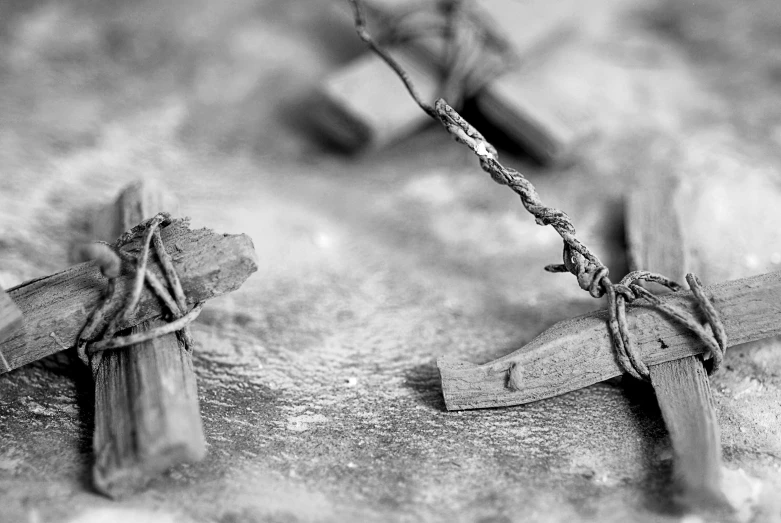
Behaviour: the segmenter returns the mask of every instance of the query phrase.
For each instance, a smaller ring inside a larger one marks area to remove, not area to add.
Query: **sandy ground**
[[[571,276],[546,274],[541,266],[560,260],[561,244],[553,230],[536,226],[510,191],[491,182],[468,153],[432,127],[388,149],[353,159],[333,152],[307,127],[307,98],[323,74],[363,52],[348,23],[324,1],[302,0],[68,2],[0,2],[0,285],[7,287],[67,267],[71,245],[83,239],[90,216],[130,181],[148,176],[172,187],[195,225],[253,237],[261,268],[238,292],[210,303],[197,322],[195,360],[209,453],[204,463],[176,468],[153,482],[147,491],[115,503],[90,489],[92,385],[89,374],[67,356],[34,364],[0,377],[0,521],[218,521],[224,523],[319,521],[680,521],[684,515],[670,503],[671,451],[654,397],[646,387],[608,382],[528,406],[483,411],[445,412],[435,362],[444,353],[480,363],[514,350],[556,321],[604,306],[580,291]],[[726,0],[637,4],[627,1],[616,5],[616,16],[590,31],[589,45],[627,75],[627,83],[604,85],[615,104],[600,111],[602,132],[568,169],[542,169],[507,151],[503,157],[533,180],[544,200],[569,212],[584,239],[617,276],[626,271],[622,199],[636,178],[666,169],[685,173],[687,231],[707,282],[776,269],[781,260],[779,235],[781,143],[781,10],[775,0],[740,5]],[[732,496],[741,507],[740,520],[781,521],[781,349],[774,341],[731,349],[725,370],[712,379]]]

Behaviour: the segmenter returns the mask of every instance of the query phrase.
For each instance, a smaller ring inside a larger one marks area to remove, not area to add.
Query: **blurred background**
[[[561,261],[561,241],[553,229],[537,226],[511,191],[492,182],[469,151],[424,117],[394,77],[382,77],[353,28],[349,6],[336,0],[177,1],[5,1],[0,3],[0,286],[7,288],[70,266],[72,245],[86,239],[89,220],[127,183],[140,178],[159,180],[174,192],[195,226],[252,236],[261,267],[239,291],[209,303],[194,329],[199,346],[194,355],[209,453],[204,463],[177,468],[152,483],[148,490],[121,502],[110,502],[91,490],[91,387],[89,375],[67,356],[0,375],[0,521],[418,521],[679,521],[682,514],[670,504],[671,450],[654,398],[609,382],[520,408],[445,412],[435,359],[445,354],[479,364],[509,353],[558,321],[605,307],[579,289],[572,275],[544,273],[542,266]],[[631,266],[625,224],[627,196],[650,180],[677,188],[666,205],[680,217],[690,263],[706,284],[777,270],[781,261],[781,102],[781,4],[773,0],[527,2],[475,0],[458,24],[480,19],[479,31],[501,35],[498,55],[481,39],[462,41],[462,80],[452,94],[468,118],[499,146],[501,159],[531,179],[545,202],[570,214],[580,236],[619,279]],[[776,521],[781,510],[773,494],[781,487],[781,350],[773,340],[730,350],[725,371],[712,378],[726,465],[743,479],[733,490],[743,521]],[[439,94],[448,51],[419,38],[388,41],[429,99]],[[368,5],[373,32],[395,22],[400,2],[381,1]]]

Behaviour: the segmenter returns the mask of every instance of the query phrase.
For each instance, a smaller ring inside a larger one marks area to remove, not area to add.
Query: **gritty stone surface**
[[[61,354],[0,376],[0,521],[217,521],[221,523],[320,521],[680,521],[684,515],[671,502],[671,451],[656,403],[648,387],[613,381],[526,406],[469,412],[445,412],[434,358],[445,354],[479,363],[509,353],[557,321],[603,306],[578,289],[572,276],[544,274],[542,266],[560,260],[561,244],[552,229],[536,226],[515,197],[480,171],[474,158],[434,127],[371,157],[347,158],[329,151],[308,131],[304,99],[324,73],[362,52],[348,24],[325,1],[291,0],[91,2],[87,0],[0,2],[0,284],[5,287],[68,267],[71,245],[84,239],[91,214],[137,176],[161,180],[174,190],[195,226],[252,236],[261,267],[239,291],[209,303],[195,326],[195,362],[209,453],[204,462],[175,469],[155,480],[146,491],[114,503],[91,490],[92,379],[71,355]],[[639,164],[670,153],[685,136],[684,158],[691,191],[692,242],[706,253],[705,281],[776,269],[781,260],[778,232],[780,140],[778,92],[781,20],[775,0],[738,4],[724,0],[643,3],[615,2],[615,18],[592,29],[588,45],[626,70],[628,78],[596,137],[571,168],[545,171],[505,152],[502,157],[529,176],[545,200],[569,213],[583,238],[618,277],[625,269],[621,200]],[[741,521],[778,521],[781,517],[781,349],[773,340],[729,350],[725,369],[712,379],[731,495],[742,504]],[[726,157],[721,143],[743,155]]]

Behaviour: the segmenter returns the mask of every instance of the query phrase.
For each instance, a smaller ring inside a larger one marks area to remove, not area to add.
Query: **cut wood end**
[[[455,359],[448,356],[444,356],[437,359],[437,366],[439,370],[443,396],[447,411],[462,410],[470,407],[466,407],[459,402],[460,394],[455,394],[453,389],[457,387],[456,383],[458,383],[460,376],[463,372],[477,369],[479,365],[464,361]]]
[[[205,441],[201,446],[193,446],[190,441],[185,442],[169,442],[166,446],[159,449],[158,453],[132,466],[117,467],[104,461],[113,454],[106,449],[97,454],[95,466],[93,468],[93,484],[99,492],[113,499],[120,499],[142,489],[156,477],[178,464],[200,462],[206,455]]]
[[[161,225],[161,233],[164,245],[171,256],[175,265],[182,255],[182,249],[177,240],[178,236],[186,234],[196,238],[195,243],[201,243],[217,240],[213,248],[219,248],[224,254],[215,261],[226,262],[222,266],[224,270],[238,270],[240,274],[246,274],[245,278],[240,281],[231,281],[234,285],[220,289],[224,292],[229,292],[238,288],[248,276],[258,270],[258,260],[252,239],[247,235],[242,233],[238,234],[217,233],[209,228],[190,229],[190,218],[168,218]],[[140,252],[144,233],[146,228],[143,222],[129,230],[118,239],[115,245],[121,250],[134,253]]]
[[[191,305],[203,300],[232,292],[240,288],[250,275],[258,270],[258,258],[251,238],[245,234],[220,234],[206,228],[193,230],[189,229],[189,218],[166,220],[166,224],[161,230],[163,242],[172,259],[186,292],[187,303]],[[141,224],[126,233],[116,242],[120,250],[135,253],[139,252],[145,228]],[[180,237],[185,238],[199,250],[209,255],[196,257],[186,256],[178,241]],[[132,316],[129,321],[116,324],[117,330],[133,326],[148,318]],[[110,329],[105,335],[114,334]]]
[[[723,491],[718,486],[714,488],[710,486],[701,486],[698,488],[689,484],[680,486],[681,492],[674,496],[676,503],[691,511],[704,514],[727,516],[736,510],[729,502]]]

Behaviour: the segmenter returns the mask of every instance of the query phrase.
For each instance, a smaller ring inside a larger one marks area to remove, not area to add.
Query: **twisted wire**
[[[565,244],[563,256],[564,264],[547,266],[546,270],[553,272],[570,272],[575,275],[581,288],[589,292],[593,297],[598,298],[604,295],[605,289],[601,282],[609,273],[607,267],[577,238],[575,228],[567,214],[560,210],[544,205],[532,183],[516,170],[506,167],[499,162],[497,150],[480,133],[443,99],[438,99],[435,105],[436,117],[455,140],[471,149],[478,158],[481,168],[490,175],[495,182],[509,187],[519,196],[523,205],[534,217],[537,224],[552,226],[561,237]]]
[[[608,268],[577,238],[575,227],[566,213],[543,203],[533,184],[519,172],[500,163],[497,150],[489,141],[442,98],[437,99],[433,107],[421,99],[409,77],[399,63],[376,43],[366,29],[360,0],[351,0],[354,12],[356,29],[362,40],[398,74],[412,97],[427,114],[441,123],[451,137],[471,150],[478,158],[480,166],[497,183],[507,186],[517,194],[526,210],[533,215],[537,224],[552,226],[563,240],[563,263],[545,266],[545,270],[551,272],[569,272],[575,276],[580,287],[596,299],[607,295],[609,316],[608,327],[619,364],[625,372],[638,379],[649,379],[648,368],[639,356],[633,342],[626,315],[626,304],[641,298],[692,330],[704,343],[714,362],[712,372],[719,368],[727,345],[726,332],[717,312],[702,289],[698,278],[692,274],[687,275],[687,281],[712,333],[708,333],[696,317],[684,309],[664,302],[637,283],[642,281],[660,284],[674,291],[682,290],[681,285],[660,274],[644,271],[631,271],[617,285],[610,281]],[[517,381],[511,368],[509,384],[518,387]],[[459,12],[460,0],[454,0],[453,12]]]

